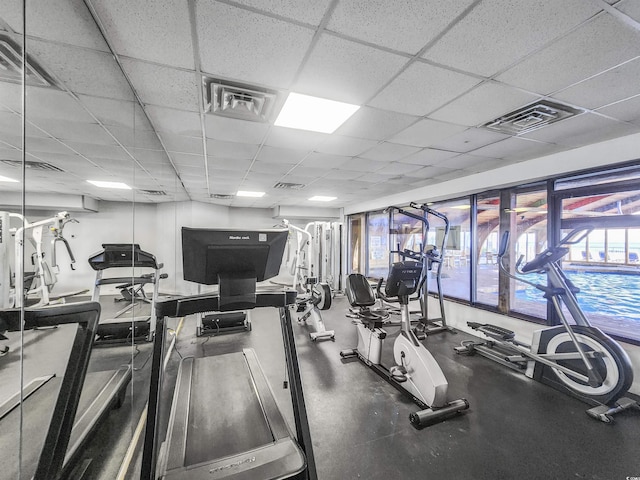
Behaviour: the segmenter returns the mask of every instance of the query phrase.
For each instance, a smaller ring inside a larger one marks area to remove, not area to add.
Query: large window
[[[634,165],[550,180],[542,183],[490,192],[434,203],[430,207],[447,216],[451,227],[444,248],[442,279],[443,292],[447,298],[499,311],[518,317],[553,324],[558,320],[539,289],[499,274],[498,255],[501,236],[507,230],[510,234],[508,258],[511,270],[521,256],[521,266],[575,228],[589,227],[592,232],[578,244],[572,246],[562,261],[562,266],[566,274],[580,290],[576,297],[590,321],[607,333],[635,342],[640,342],[640,303],[636,300],[640,287],[640,191],[637,180],[640,176],[640,167]],[[390,250],[408,248],[416,251],[422,246],[432,244],[440,249],[443,245],[444,222],[431,214],[427,216],[429,227],[424,238],[419,220],[406,215],[394,214],[389,226],[389,213],[372,212],[352,217],[351,230],[351,271],[361,271],[363,259],[367,262],[366,274],[373,277],[387,276]],[[536,283],[547,284],[543,274],[531,274],[526,278]],[[362,244],[362,238],[366,238],[366,252],[356,251]],[[357,242],[354,232],[356,224],[362,229]],[[429,291],[434,292],[436,282],[430,282]]]

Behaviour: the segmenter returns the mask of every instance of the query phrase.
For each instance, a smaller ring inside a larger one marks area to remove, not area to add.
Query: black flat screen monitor
[[[201,284],[211,285],[218,284],[220,276],[238,278],[255,278],[257,282],[263,281],[276,276],[279,272],[288,236],[288,229],[242,230],[218,229],[206,229],[183,227],[182,232],[183,266],[184,279]]]

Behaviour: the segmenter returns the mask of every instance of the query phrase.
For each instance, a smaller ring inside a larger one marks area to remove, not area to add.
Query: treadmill
[[[204,284],[219,284],[219,293],[179,297],[159,302],[156,311],[157,329],[152,360],[152,374],[140,479],[148,480],[215,479],[252,480],[294,478],[309,479],[317,478],[289,308],[295,304],[296,291],[261,291],[256,289],[256,282],[271,278],[278,274],[288,234],[288,229],[252,231],[182,228],[184,279]],[[165,317],[184,317],[203,312],[248,310],[263,307],[276,307],[279,311],[291,397],[295,421],[295,434],[289,427],[279,408],[253,349],[199,358],[186,357],[180,362],[168,421],[161,402],[164,379]]]
[[[158,294],[159,280],[167,278],[167,274],[159,274],[163,264],[157,262],[155,256],[141,249],[139,244],[102,244],[103,250],[92,255],[88,260],[91,267],[97,273],[92,296],[92,301],[99,301],[101,285],[117,285],[124,289],[139,287],[149,284],[153,284],[153,294],[151,300],[151,314],[137,315],[135,311],[139,304],[137,298],[131,298],[131,302],[127,306],[116,313],[113,318],[100,320],[96,337],[96,343],[110,343],[128,341],[151,341],[155,331],[155,305]],[[138,268],[148,268],[153,269],[152,273],[133,276],[103,278],[104,270],[117,267]],[[125,314],[133,309],[133,318]]]
[[[74,323],[78,325],[64,376],[60,378],[52,375],[36,378],[26,384],[23,390],[7,400],[0,407],[0,428],[5,435],[0,435],[0,469],[4,478],[19,478],[17,465],[19,442],[10,432],[18,433],[22,428],[22,463],[21,478],[32,478],[36,480],[55,480],[69,477],[73,471],[74,478],[79,478],[89,465],[85,462],[78,462],[84,446],[101,421],[105,419],[110,410],[122,404],[132,374],[130,365],[124,366],[115,371],[109,371],[86,373],[100,313],[100,305],[95,302],[80,302],[24,310],[24,329],[44,328]],[[0,318],[8,324],[10,332],[21,330],[20,309],[0,310]],[[23,417],[21,422],[20,411],[21,396]]]

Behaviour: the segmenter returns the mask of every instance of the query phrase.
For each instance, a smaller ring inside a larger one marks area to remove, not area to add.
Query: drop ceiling
[[[27,51],[30,62],[42,68],[55,84],[55,88],[28,86],[26,108],[26,160],[44,162],[64,171],[27,171],[27,191],[84,195],[103,200],[151,202],[195,201],[237,206],[311,205],[307,198],[317,195],[338,197],[330,206],[345,206],[430,185],[640,131],[640,2],[633,0],[395,0],[307,0],[266,2],[258,0],[52,0],[27,3]],[[273,126],[273,118],[261,123],[208,114],[206,79],[215,79],[275,93],[281,101],[291,91],[360,105],[361,109],[331,135]],[[483,124],[542,99],[578,108],[577,116],[515,136],[482,128]],[[0,160],[20,160],[22,146],[21,85],[0,80]],[[1,0],[0,35],[18,46],[22,44],[22,0]],[[131,192],[102,190],[85,183],[88,179],[126,182],[134,188]],[[9,162],[0,162],[0,175],[19,179],[20,171]],[[262,198],[228,198],[238,190],[266,191]],[[6,184],[1,190],[19,192],[19,184]],[[282,184],[295,184],[295,188],[277,188]]]

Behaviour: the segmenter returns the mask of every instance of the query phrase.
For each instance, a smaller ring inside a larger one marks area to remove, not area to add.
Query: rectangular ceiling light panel
[[[260,122],[271,122],[277,96],[276,92],[269,91],[252,87],[205,78],[204,80],[206,96],[205,112],[212,114],[232,118]]]
[[[356,105],[291,92],[288,97],[274,124],[277,126],[306,130],[323,133],[332,133],[357,111],[360,107]]]
[[[512,135],[519,135],[524,134],[545,126],[576,115],[583,112],[582,110],[555,102],[543,100],[526,106],[502,116],[483,125],[484,128],[501,133]]]

